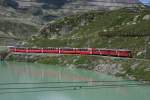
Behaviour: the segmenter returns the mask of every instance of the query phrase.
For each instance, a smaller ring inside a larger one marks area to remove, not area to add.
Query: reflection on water
[[[0,62],[0,100],[149,100],[150,96],[150,87],[148,86],[125,87],[109,88],[96,87],[89,89],[90,86],[101,85],[123,84],[127,84],[136,83],[134,82],[126,81],[115,77],[102,74],[90,71],[87,71],[79,69],[71,69],[67,67],[55,66],[39,64],[26,63],[8,62]],[[93,81],[100,81],[98,80],[105,81],[113,81],[111,82],[90,82]],[[15,84],[18,83],[25,83],[31,83],[33,84]],[[5,83],[14,83],[12,84],[3,84]],[[86,87],[80,87],[82,86],[89,86],[88,88]],[[85,81],[90,81],[86,83]],[[54,82],[59,82],[57,83],[52,83]],[[41,83],[41,82],[45,82],[46,83]],[[51,88],[51,87],[55,87],[56,88]],[[67,83],[62,83],[65,82]],[[94,89],[97,88],[99,89]]]

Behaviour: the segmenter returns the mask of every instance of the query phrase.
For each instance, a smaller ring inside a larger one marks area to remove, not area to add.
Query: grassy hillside
[[[30,37],[38,32],[38,27],[28,24],[22,22],[16,21],[12,20],[14,21],[8,20],[0,19],[0,39],[1,37],[0,41],[0,45],[15,45],[17,43],[18,39],[22,41],[23,41],[28,38],[30,38]],[[5,37],[7,38],[2,38]]]
[[[93,11],[86,13],[79,13],[75,15],[65,17],[61,19],[59,19],[49,23],[42,28],[40,36],[36,37],[33,37],[29,45],[33,46],[46,47],[86,47],[107,48],[122,48],[129,49],[133,50],[133,53],[134,57],[141,58],[150,58],[149,53],[150,55],[150,46],[149,48],[150,42],[150,9],[143,8],[145,9],[133,9],[135,10],[123,9],[106,12],[99,12]]]
[[[22,42],[23,40],[28,38],[37,33],[40,25],[38,25],[34,23],[31,21],[30,20],[30,16],[26,14],[21,14],[15,11],[14,9],[1,6],[0,7],[0,45],[14,45],[18,42],[13,38],[17,38],[21,39]],[[3,37],[9,37],[7,38],[1,38]]]
[[[6,20],[0,20],[0,31],[1,31],[7,35],[23,38],[28,37],[33,34],[37,33],[38,30],[37,27],[32,25],[16,21]]]

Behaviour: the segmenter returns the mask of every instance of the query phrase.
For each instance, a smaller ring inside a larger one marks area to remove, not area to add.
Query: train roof
[[[114,49],[102,48],[96,48],[94,49],[103,50],[113,50],[126,51],[130,51],[132,50],[126,49]]]
[[[126,51],[130,51],[132,50],[126,49],[115,49],[101,48],[93,48],[92,49],[103,50],[113,50]],[[91,49],[91,48],[78,48],[64,47],[59,47],[62,49]],[[45,48],[49,49],[50,48],[54,48],[58,49],[58,46],[57,48],[55,47],[38,47],[40,48],[36,47],[30,47],[32,48],[36,49],[34,48],[40,49]],[[21,48],[31,48],[29,47],[18,47],[12,46],[8,46],[8,47]]]

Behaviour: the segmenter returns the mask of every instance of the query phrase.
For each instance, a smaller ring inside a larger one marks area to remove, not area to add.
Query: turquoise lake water
[[[0,100],[150,100],[150,86],[127,86],[127,84],[139,84],[141,83],[130,81],[124,80],[120,78],[116,78],[116,77],[91,71],[80,69],[76,69],[68,67],[55,66],[49,65],[38,64],[14,62],[0,62]],[[102,86],[104,85],[110,85],[108,86]],[[124,85],[123,87],[119,85]]]

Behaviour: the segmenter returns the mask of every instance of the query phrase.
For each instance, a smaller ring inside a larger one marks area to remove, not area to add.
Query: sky
[[[150,0],[139,0],[143,3],[150,3]]]

